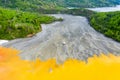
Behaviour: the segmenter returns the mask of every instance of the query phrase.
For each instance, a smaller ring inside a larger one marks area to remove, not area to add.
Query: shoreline
[[[6,40],[0,40],[0,45],[1,45],[10,41]]]

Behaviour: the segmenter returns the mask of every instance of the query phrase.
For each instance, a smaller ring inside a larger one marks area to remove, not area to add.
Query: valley
[[[11,47],[17,49],[21,51],[20,55],[22,59],[31,60],[36,60],[34,59],[39,58],[42,60],[46,60],[50,58],[55,58],[59,64],[59,62],[62,62],[66,60],[66,59],[71,58],[82,60],[87,60],[89,56],[90,57],[96,54],[96,55],[100,55],[102,53],[106,54],[111,53],[116,54],[114,55],[119,55],[120,49],[120,43],[117,42],[111,39],[106,37],[100,33],[94,30],[90,25],[87,18],[80,16],[74,16],[66,14],[55,14],[51,16],[54,16],[57,18],[63,18],[63,21],[61,22],[57,22],[49,24],[42,24],[42,32],[37,33],[36,35],[30,38],[18,39],[12,40],[7,43],[3,44],[3,46],[7,47]],[[100,12],[105,9],[101,8],[101,10],[98,9]],[[48,15],[50,16],[52,15]],[[89,15],[88,17],[90,17]]]
[[[120,0],[1,0],[0,3],[0,80],[120,80],[119,71],[120,73]]]
[[[64,19],[62,22],[57,22],[50,24],[43,24],[42,27],[43,31],[37,34],[31,38],[13,40],[3,45],[3,46],[7,47],[11,47],[17,49],[21,51],[20,55],[22,59],[33,60],[37,59],[35,58],[39,58],[42,60],[46,60],[50,58],[54,58],[59,62],[57,63],[62,62],[69,58],[77,59],[82,60],[87,60],[87,58],[96,54],[96,55],[100,55],[102,53],[106,54],[111,53],[116,54],[114,55],[119,55],[120,49],[120,43],[117,42],[109,38],[107,38],[101,34],[97,32],[90,26],[88,21],[85,17],[68,15],[64,14],[56,14],[51,16],[55,16],[56,18],[60,18],[60,17]]]

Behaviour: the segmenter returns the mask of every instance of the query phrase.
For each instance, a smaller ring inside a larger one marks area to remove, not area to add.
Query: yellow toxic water
[[[98,57],[99,56],[94,56],[90,58],[89,58],[87,63],[82,61],[70,59],[64,62],[63,64],[57,65],[55,60],[53,59],[52,59],[45,61],[41,61],[38,59],[35,61],[31,61],[21,60],[18,56],[19,51],[12,49],[0,47],[0,80],[120,80],[120,56],[115,56],[111,54],[107,55],[107,56],[102,54]]]

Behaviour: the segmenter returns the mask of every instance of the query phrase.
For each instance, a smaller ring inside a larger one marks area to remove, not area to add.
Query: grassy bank
[[[55,17],[42,15],[36,13],[24,12],[17,10],[12,10],[8,9],[0,8],[0,39],[7,39],[9,40],[17,38],[23,38],[29,35],[33,35],[38,32],[42,30],[41,28],[41,24],[44,23],[46,24],[49,23],[59,20],[62,20],[60,19],[56,19]]]

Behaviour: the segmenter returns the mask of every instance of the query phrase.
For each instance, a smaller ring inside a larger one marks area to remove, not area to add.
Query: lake
[[[120,5],[118,5],[114,7],[106,7],[94,8],[87,8],[87,9],[98,12],[111,12],[116,11],[120,11]]]

